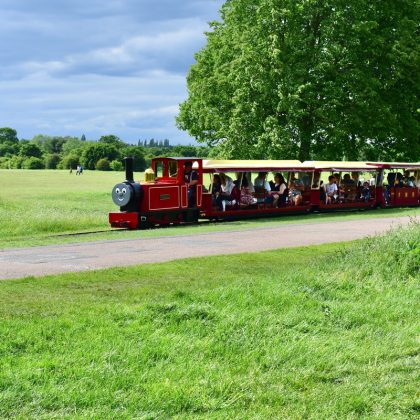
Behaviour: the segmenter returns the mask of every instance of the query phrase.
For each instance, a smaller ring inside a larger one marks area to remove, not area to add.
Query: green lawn
[[[419,418],[419,308],[420,226],[413,223],[411,227],[382,237],[359,242],[229,256],[214,257],[92,272],[0,282],[0,417],[37,418],[213,418],[314,418]]]
[[[79,177],[64,171],[0,170],[0,248],[16,247],[97,240],[160,236],[253,228],[260,226],[272,226],[280,224],[319,222],[335,220],[347,220],[360,218],[405,215],[420,215],[420,209],[399,209],[327,214],[316,214],[301,216],[288,216],[268,219],[250,220],[212,225],[187,226],[180,228],[170,228],[147,231],[122,232],[116,231],[77,237],[73,236],[64,238],[56,235],[67,233],[110,229],[108,222],[108,212],[119,210],[113,203],[111,197],[111,188],[125,177],[123,172],[102,172],[88,171]]]

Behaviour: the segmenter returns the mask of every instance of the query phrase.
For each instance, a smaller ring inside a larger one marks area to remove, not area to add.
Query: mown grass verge
[[[419,361],[419,327],[420,225],[413,222],[410,227],[394,231],[381,237],[344,244],[327,245],[250,254],[193,259],[136,267],[0,282],[0,417],[163,418],[418,418],[420,406],[418,397]]]

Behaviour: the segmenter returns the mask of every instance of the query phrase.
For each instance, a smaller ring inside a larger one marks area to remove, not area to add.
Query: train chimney
[[[134,176],[133,172],[134,166],[134,158],[132,157],[125,157],[124,159],[125,165],[126,181],[130,182],[134,182]]]

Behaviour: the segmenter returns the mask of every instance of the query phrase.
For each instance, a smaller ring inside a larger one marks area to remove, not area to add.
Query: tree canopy
[[[134,145],[126,142],[115,135],[111,134],[102,137],[96,141],[67,136],[49,136],[41,134],[36,135],[30,140],[18,139],[16,130],[8,127],[0,128],[0,169],[74,169],[81,163],[86,169],[109,170],[119,171],[124,169],[123,158],[130,155],[135,158],[134,171],[143,171],[151,162],[152,158],[160,156],[188,156],[207,157],[211,151],[207,148],[202,146],[172,146],[168,139],[162,140],[153,140],[153,146],[149,146],[149,141],[143,140],[147,147],[142,145]]]
[[[419,75],[419,4],[414,0],[355,0],[351,2],[339,0],[227,0],[221,10],[222,21],[211,23],[211,32],[207,33],[208,44],[196,54],[196,63],[191,67],[187,80],[189,95],[187,100],[181,104],[176,124],[200,141],[219,148],[220,155],[231,158],[297,158],[304,160],[313,158],[332,159],[418,160],[420,155],[418,97],[420,84]]]

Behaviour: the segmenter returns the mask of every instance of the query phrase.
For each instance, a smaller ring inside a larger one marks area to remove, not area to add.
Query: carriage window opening
[[[420,170],[419,170],[415,172],[416,185],[420,190]]]
[[[168,173],[169,177],[176,178],[178,173],[178,163],[175,161],[168,161]]]
[[[302,181],[305,188],[306,189],[310,189],[312,184],[312,175],[314,175],[310,172],[303,172],[299,174],[299,176]]]
[[[377,173],[376,172],[372,172],[368,174],[369,184],[372,187],[377,185],[378,181]]]
[[[163,162],[161,161],[155,161],[155,178],[159,178],[163,177]]]

